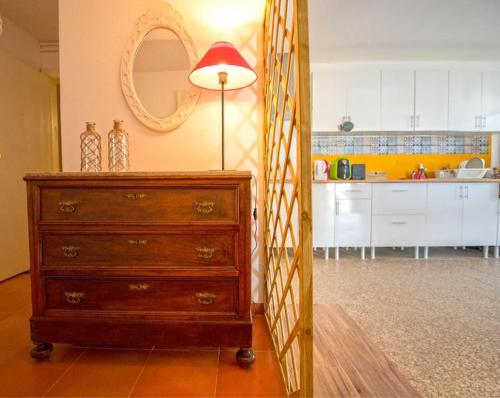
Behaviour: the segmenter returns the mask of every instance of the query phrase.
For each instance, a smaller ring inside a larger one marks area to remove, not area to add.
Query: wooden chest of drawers
[[[202,173],[105,173],[93,174],[71,173],[30,174],[25,177],[28,189],[33,315],[31,319],[31,336],[35,346],[31,355],[36,358],[47,358],[54,343],[109,346],[221,346],[240,347],[237,357],[239,365],[248,366],[255,358],[252,348],[250,229],[251,225],[250,172],[206,172]]]

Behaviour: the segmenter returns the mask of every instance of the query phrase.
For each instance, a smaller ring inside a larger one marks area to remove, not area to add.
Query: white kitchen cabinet
[[[347,98],[347,75],[345,71],[331,70],[319,70],[312,73],[312,81],[313,85],[312,92],[313,101],[312,106],[312,130],[315,132],[329,132],[338,131],[340,125],[347,112],[346,108]]]
[[[414,121],[415,131],[444,131],[448,130],[448,111],[449,89],[449,74],[447,70],[417,70],[415,73],[415,116]]]
[[[481,130],[482,101],[482,73],[478,71],[461,71],[451,70],[449,77],[449,129],[452,131],[477,131]]]
[[[374,215],[372,222],[372,247],[417,247],[424,245],[426,219],[425,215]]]
[[[380,130],[380,108],[381,104],[380,89],[380,84],[381,74],[379,70],[352,70],[347,73],[347,92],[346,115],[354,125],[353,132],[360,131],[376,131]]]
[[[318,70],[313,73],[313,131],[318,132],[324,131],[326,132],[339,131],[339,127],[345,119],[350,119],[354,125],[354,131],[375,131],[380,130],[380,70],[351,70],[347,71],[331,69],[329,70]]]
[[[427,188],[426,184],[418,183],[373,183],[373,215],[395,215],[402,214],[406,215],[419,214],[425,215],[427,199]]]
[[[498,203],[499,185],[495,183],[429,183],[426,237],[426,246],[482,246],[486,248],[497,244],[498,226]]]
[[[496,183],[472,183],[468,184],[464,184],[464,198],[462,230],[462,246],[492,246],[496,245],[497,231],[497,210],[499,191],[499,185]]]
[[[336,201],[335,230],[334,237],[335,247],[369,247],[371,234],[371,199],[343,199]]]
[[[482,130],[489,132],[496,132],[500,131],[500,71],[489,71],[487,72],[483,72],[483,80],[482,85],[483,89],[482,108]]]
[[[414,71],[402,70],[383,70],[381,74],[381,127],[382,131],[413,131],[414,127]]]
[[[335,184],[331,183],[315,183],[312,187],[313,221],[313,247],[318,248],[324,248],[326,257],[328,254],[328,248],[335,246],[334,239],[335,205]]]
[[[427,215],[427,222],[426,245],[431,246],[461,246],[462,238],[462,220],[463,198],[464,191],[463,184],[455,183],[428,183],[428,190]]]
[[[500,199],[498,200],[497,223],[497,241],[495,249],[495,258],[499,258],[500,254]]]
[[[335,230],[334,237],[336,252],[336,258],[339,259],[339,247],[357,247],[361,248],[361,256],[364,258],[365,247],[369,247],[371,243],[371,184],[361,183],[342,183],[336,185],[336,193],[335,220],[334,224]]]

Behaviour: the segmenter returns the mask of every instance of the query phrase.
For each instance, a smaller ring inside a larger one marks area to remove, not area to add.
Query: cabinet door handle
[[[340,215],[339,203],[338,199],[336,202],[335,200],[335,215],[338,216]]]
[[[140,283],[138,284],[129,284],[128,286],[130,291],[144,291],[149,289],[150,287],[150,285],[145,283]]]
[[[212,258],[215,251],[215,248],[203,247],[197,247],[196,250],[198,254],[198,257],[206,259],[208,259]]]
[[[128,240],[128,243],[138,247],[138,246],[142,246],[146,245],[148,241],[147,240],[131,239],[132,240]]]
[[[208,305],[213,304],[214,300],[216,297],[216,295],[212,293],[208,292],[199,292],[194,294],[197,299],[199,304],[206,305]]]
[[[216,202],[210,201],[195,201],[194,204],[195,208],[198,213],[207,214],[208,214],[214,211],[215,203]]]
[[[86,295],[82,292],[64,292],[64,295],[66,299],[66,303],[67,302],[71,304],[78,304],[82,301],[80,300]]]
[[[465,189],[465,198],[468,199],[469,197],[469,188],[466,184]]]
[[[71,213],[76,212],[79,202],[75,201],[65,200],[63,200],[59,202],[59,211],[65,213]]]
[[[486,128],[486,116],[484,116],[486,115],[482,116],[482,123],[481,127],[483,128]]]
[[[136,200],[142,199],[146,197],[147,195],[144,193],[128,193],[124,195],[127,199]]]
[[[459,186],[459,195],[458,195],[460,199],[463,199],[464,198],[463,193],[463,188],[464,190],[463,186]]]
[[[420,115],[416,115],[415,120],[415,127],[417,127],[417,129],[420,125]]]
[[[404,221],[393,221],[395,222],[391,222],[391,224],[396,225],[405,225],[408,223]]]
[[[357,192],[361,192],[361,190],[357,189],[348,189],[343,192],[349,192],[353,193]]]
[[[62,246],[61,248],[63,252],[64,257],[70,258],[74,258],[78,256],[79,255],[80,247],[72,246]]]
[[[408,190],[406,189],[393,189],[392,192],[395,193],[399,193],[408,192]]]

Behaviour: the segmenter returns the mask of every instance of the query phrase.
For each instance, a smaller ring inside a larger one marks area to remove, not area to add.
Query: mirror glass
[[[175,113],[178,108],[184,104],[189,83],[188,76],[190,69],[190,64],[188,54],[182,42],[175,33],[165,28],[158,28],[150,31],[139,46],[133,65],[133,80],[134,88],[138,98],[147,112],[154,117],[163,119]]]

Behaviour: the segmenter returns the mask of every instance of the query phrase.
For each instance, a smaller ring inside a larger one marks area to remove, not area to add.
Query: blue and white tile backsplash
[[[312,136],[312,155],[319,155],[352,154],[371,154],[375,155],[396,154],[487,154],[489,150],[489,146],[488,135],[481,135],[455,136],[451,135],[441,136],[410,135],[406,136]]]

